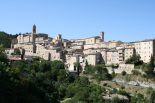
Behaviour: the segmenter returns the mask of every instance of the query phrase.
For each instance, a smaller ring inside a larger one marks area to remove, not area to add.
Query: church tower
[[[32,30],[32,43],[35,43],[35,39],[36,31],[36,25],[34,23]]]
[[[32,36],[31,34],[32,38],[32,42],[33,48],[33,53],[36,53],[36,48],[35,41],[36,29],[36,25],[34,23],[32,30]]]
[[[100,37],[103,42],[104,42],[104,32],[100,32]]]
[[[36,34],[36,25],[34,24],[32,29],[32,33],[35,34]]]

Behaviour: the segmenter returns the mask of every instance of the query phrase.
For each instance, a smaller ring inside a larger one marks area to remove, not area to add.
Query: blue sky
[[[0,31],[4,31],[11,34],[31,32],[32,26],[35,23],[37,27],[37,32],[46,33],[53,37],[60,33],[65,38],[72,39],[79,38],[83,38],[92,36],[99,35],[99,32],[104,31],[105,33],[105,41],[112,40],[133,41],[137,40],[141,40],[151,38],[155,38],[155,0],[0,0]]]

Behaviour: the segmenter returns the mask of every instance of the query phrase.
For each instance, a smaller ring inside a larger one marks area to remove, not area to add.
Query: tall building
[[[36,25],[34,23],[32,30],[32,34],[36,34]]]
[[[140,55],[141,59],[141,61],[142,59],[144,63],[148,63],[150,60],[151,56],[155,57],[155,39],[148,39],[150,40],[145,40],[141,41],[133,42],[136,52],[136,53]]]
[[[105,42],[104,41],[104,32],[100,32],[100,35],[101,41]]]
[[[36,25],[34,23],[32,30],[32,42],[34,45],[35,41],[36,29]]]

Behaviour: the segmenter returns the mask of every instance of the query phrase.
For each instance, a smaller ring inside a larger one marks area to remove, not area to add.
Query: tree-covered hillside
[[[18,35],[14,35],[8,34],[4,32],[0,31],[0,44],[3,44],[4,48],[10,48],[11,46],[11,40],[17,36]]]

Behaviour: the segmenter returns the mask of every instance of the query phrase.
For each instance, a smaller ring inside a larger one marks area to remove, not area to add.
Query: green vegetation
[[[11,40],[17,36],[18,35],[11,35],[4,32],[1,32],[0,30],[0,44],[4,44],[2,45],[6,48],[10,48],[11,46]]]
[[[148,97],[144,97],[144,95],[139,93],[134,95],[131,99],[132,103],[155,103],[155,92],[152,88],[148,88],[146,92],[147,96]]]
[[[100,86],[94,84],[90,84],[90,81],[89,83],[88,78],[84,77],[78,77],[73,84],[70,84],[67,89],[68,89],[67,91],[67,95],[65,95],[69,98],[70,98],[72,97],[73,98],[66,103],[102,103],[103,101],[102,94],[100,94],[104,91],[103,90]]]
[[[77,69],[77,73],[78,75],[82,72],[82,68],[80,64],[81,63],[74,63],[74,65]]]
[[[135,75],[141,75],[141,72],[140,72],[136,70],[132,70],[132,74]]]
[[[102,96],[103,93],[106,94],[106,89],[97,84],[91,83],[87,77],[79,76],[74,76],[66,72],[64,63],[60,61],[48,61],[42,60],[40,58],[36,59],[32,60],[34,61],[15,61],[11,63],[4,62],[0,61],[0,92],[1,90],[0,97],[0,103],[59,103],[62,101],[67,100],[64,102],[69,103],[102,103],[110,100],[105,100]],[[95,71],[91,73],[93,73],[95,78],[98,80],[109,80],[110,76],[107,71],[107,70],[104,65],[98,65],[94,67]],[[1,45],[1,52],[0,54],[3,54],[3,48]]]
[[[137,93],[139,94],[135,94],[131,99],[132,103],[151,103],[153,102],[148,102],[150,101],[146,99],[143,94]]]
[[[23,101],[23,103],[32,103],[36,102],[41,103],[49,103],[53,101],[55,102],[53,103],[57,103],[59,102],[59,98],[58,91],[56,88],[56,79],[58,82],[64,82],[67,78],[65,74],[66,73],[64,69],[65,68],[58,68],[60,67],[55,68],[51,66],[53,64],[47,61],[42,61],[41,63],[37,62],[34,62],[30,64],[28,63],[30,62],[22,61],[19,62],[15,62],[10,65],[10,67],[5,65],[6,64],[1,64],[0,71],[1,73],[0,78],[1,84],[4,84],[0,86],[1,95],[0,102],[5,103],[3,102],[7,103],[11,102],[12,103],[19,103]]]
[[[17,48],[15,48],[14,51],[15,52],[11,55],[21,55],[21,51]]]
[[[0,92],[1,90],[0,97],[0,103],[59,103],[63,100],[67,98],[72,98],[65,102],[69,103],[73,103],[83,102],[88,103],[86,102],[93,103],[102,103],[103,99],[102,97],[102,93],[103,89],[99,86],[95,84],[91,84],[88,79],[87,77],[78,77],[80,76],[74,77],[76,76],[71,75],[67,72],[66,72],[64,63],[60,61],[47,61],[39,59],[35,59],[32,61],[15,61],[11,63],[11,64],[6,61],[3,60],[8,58],[3,58],[0,62]],[[4,55],[4,49],[2,45],[0,47],[0,55]]]
[[[134,48],[133,53],[133,55],[128,59],[126,60],[126,64],[132,64],[139,65],[143,63],[140,59],[140,55],[138,54],[136,54],[136,50]]]
[[[145,65],[145,66],[143,70],[146,74],[146,76],[150,78],[154,77],[155,73],[154,72],[154,66],[155,68],[154,63],[154,59],[151,55],[151,58],[149,64]]]
[[[88,79],[87,77],[81,77],[77,76],[76,78],[68,73],[66,72],[65,67],[63,62],[59,61],[43,61],[37,60],[32,62],[26,61],[19,61],[11,63],[11,65],[8,65],[4,63],[0,62],[0,84],[1,82],[0,89],[1,93],[0,94],[0,102],[3,103],[54,103],[58,103],[66,98],[72,98],[65,102],[70,103],[76,103],[80,102],[85,103],[102,103],[103,100],[102,95],[103,89],[99,86],[95,84],[91,84]]]
[[[150,61],[148,64],[143,63],[140,59],[140,55],[136,54],[136,52],[134,48],[133,54],[130,58],[126,60],[126,63],[129,64],[134,64],[135,65],[135,69],[140,69],[146,74],[142,75],[148,78],[155,79],[155,75],[154,77],[155,73],[154,69],[155,67],[155,59],[152,55]],[[132,72],[135,76],[135,74],[141,75],[141,73],[135,70]]]
[[[123,70],[121,74],[123,75],[121,76],[123,76],[127,75],[126,74],[125,70],[124,72]]]
[[[111,80],[112,78],[113,77],[109,74],[107,69],[104,64],[99,64],[95,66],[87,65],[85,67],[85,71],[84,72],[85,74],[89,74],[93,76],[97,81],[106,80]]]
[[[155,80],[155,70],[154,72],[155,64],[155,58],[154,60],[153,56],[151,56],[150,62],[146,64],[142,63],[144,64],[138,65],[136,66],[134,72],[133,70],[133,74],[137,74],[142,75],[142,76],[150,79]],[[141,72],[142,71],[145,73],[138,72],[141,68]]]
[[[15,48],[14,51],[15,55],[21,55],[21,53],[19,49],[17,48]]]
[[[59,102],[68,103],[129,103],[155,103],[155,92],[152,88],[148,88],[146,92],[139,92],[142,88],[135,87],[130,89],[130,86],[126,87],[126,86],[115,83],[115,86],[110,84],[115,82],[109,81],[114,77],[118,76],[114,72],[110,75],[105,65],[102,63],[95,66],[88,65],[87,61],[84,74],[85,76],[75,76],[69,73],[65,70],[65,66],[63,62],[59,61],[46,61],[36,57],[31,61],[20,61],[8,62],[7,58],[4,52],[4,48],[10,47],[11,39],[13,37],[3,32],[0,36],[0,103],[61,103]],[[154,78],[154,59],[152,56],[149,64],[145,64],[145,68],[142,68],[146,74],[145,76],[150,78]],[[142,76],[139,71],[135,70],[131,72],[135,75],[128,75],[124,70],[121,76],[127,80],[135,79],[136,76]],[[133,56],[127,61],[134,64],[139,65],[140,61],[140,57],[133,54]],[[24,55],[25,51],[23,50],[15,49],[14,55]],[[102,97],[108,95],[117,95],[109,100]],[[81,71],[81,67],[79,64],[75,64],[78,69],[78,75]],[[129,100],[120,99],[118,95],[125,96]],[[92,77],[96,82],[92,81],[88,79],[87,75]],[[111,83],[102,83],[103,81],[107,81]],[[10,40],[10,41],[6,43],[5,39],[6,40]],[[2,41],[1,37],[4,39]]]
[[[2,44],[0,44],[0,62],[7,63],[8,62],[6,54],[4,52],[4,48]]]

